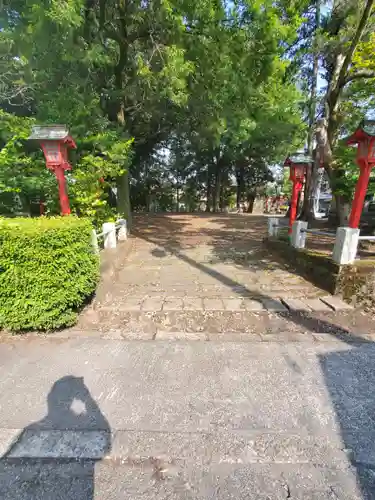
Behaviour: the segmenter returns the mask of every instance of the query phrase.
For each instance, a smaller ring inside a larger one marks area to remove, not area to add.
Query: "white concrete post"
[[[336,233],[336,237],[332,257],[335,262],[339,264],[348,264],[353,263],[356,257],[359,238],[360,230],[347,227],[339,227]]]
[[[116,248],[116,232],[115,223],[113,222],[108,222],[103,224],[102,228],[104,233],[104,248]]]
[[[280,219],[275,217],[269,217],[268,220],[268,236],[271,237],[276,237],[278,236],[279,226]]]
[[[309,224],[305,221],[295,221],[292,226],[291,243],[293,247],[298,248],[305,248],[306,240],[306,234],[305,230],[307,229],[308,225]]]
[[[91,237],[91,241],[95,255],[99,253],[99,248],[97,234],[95,229],[92,229]]]
[[[118,239],[119,241],[123,241],[127,240],[127,223],[126,219],[121,219],[117,222],[119,222],[120,226],[118,233]]]

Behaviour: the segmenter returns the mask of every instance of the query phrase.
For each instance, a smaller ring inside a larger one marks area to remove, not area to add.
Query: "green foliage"
[[[116,218],[115,209],[110,206],[108,198],[108,189],[110,188],[112,179],[123,174],[126,170],[130,162],[131,156],[130,150],[133,141],[122,138],[116,132],[107,132],[88,137],[78,145],[82,151],[78,161],[75,165],[69,190],[72,201],[72,207],[76,209],[79,214],[89,218],[99,227],[103,222]]]
[[[98,257],[94,254],[91,243],[91,233],[92,227],[89,221],[72,217],[56,218],[17,218],[0,220],[0,327],[15,330],[50,330],[74,324],[77,316],[77,311],[96,288],[99,275],[99,266]]]
[[[353,72],[354,74],[358,71],[362,70],[375,71],[375,63],[374,59],[375,45],[375,33],[371,32],[364,40],[362,40],[359,44],[353,56]]]
[[[118,211],[123,212],[127,203],[120,199],[127,190],[123,183],[125,171],[131,174],[131,189],[137,206],[150,206],[150,194],[163,206],[170,205],[179,193],[192,208],[198,206],[210,184],[215,184],[216,207],[220,197],[223,204],[233,191],[231,181],[239,163],[245,171],[247,191],[266,180],[264,166],[280,161],[294,144],[300,146],[304,131],[301,113],[302,94],[296,88],[295,83],[286,80],[287,63],[286,48],[295,41],[307,1],[298,0],[291,3],[282,0],[242,0],[234,3],[212,0],[170,0],[139,2],[110,0],[100,1],[67,0],[62,5],[56,0],[4,0],[0,20],[0,58],[7,61],[7,77],[0,81],[0,106],[39,122],[68,124],[78,145],[78,153],[73,164],[69,192],[73,209],[98,223],[114,215],[107,196],[109,187],[118,186]],[[172,151],[160,178],[149,165],[163,147]],[[55,206],[55,194],[43,184],[52,177],[40,169],[40,192],[44,190],[52,213]],[[124,154],[121,159],[110,158],[117,142]],[[104,184],[97,183],[100,176],[106,180]],[[169,193],[159,194],[168,186]]]
[[[292,181],[290,181],[290,176],[289,169],[284,169],[283,171],[283,175],[281,191],[283,195],[288,197],[289,198],[291,197],[293,185],[292,186]]]
[[[56,179],[52,172],[47,169],[39,145],[27,143],[27,139],[35,120],[31,118],[24,118],[15,116],[0,110],[0,213],[10,215],[18,212],[23,213],[32,213],[33,203],[45,202],[48,214],[59,214],[59,205]],[[132,140],[124,138],[120,130],[106,130],[86,137],[78,141],[78,154],[73,158],[74,168],[72,173],[67,174],[69,195],[72,207],[79,214],[88,217],[94,222],[98,224],[115,217],[114,210],[108,203],[108,189],[113,178],[124,173],[130,162]]]
[[[43,201],[48,199],[51,207],[57,206],[57,198],[56,182],[52,174],[46,170],[42,152],[26,142],[34,120],[30,118],[21,118],[5,112],[0,109],[0,213],[7,214],[14,214],[15,212],[30,213],[32,201]]]

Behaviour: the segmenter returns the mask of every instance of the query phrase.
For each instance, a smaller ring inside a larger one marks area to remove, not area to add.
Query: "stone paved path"
[[[263,247],[262,241],[265,235],[266,218],[235,215],[201,216],[181,215],[159,216],[136,216],[134,223],[135,244],[126,264],[116,276],[116,288],[109,291],[109,295],[103,297],[102,306],[115,299],[121,307],[126,307],[130,299],[123,300],[125,296],[131,296],[135,308],[140,300],[144,310],[160,310],[163,300],[173,298],[203,299],[203,304],[208,309],[225,309],[221,300],[248,298],[313,297],[321,295],[321,291],[299,276],[292,274]],[[184,305],[190,308],[202,309],[202,301],[191,302],[185,300]],[[177,300],[173,307],[179,309],[183,307],[183,302]],[[164,303],[164,308],[170,310],[172,306]],[[145,298],[154,299],[144,302]],[[210,303],[214,299],[220,301]],[[234,302],[230,307],[236,307]]]
[[[327,293],[289,271],[285,264],[263,246],[262,241],[266,233],[266,217],[239,215],[178,215],[139,215],[135,217],[133,238],[117,250],[117,264],[112,274],[104,277],[92,306],[82,316],[76,331],[102,332],[102,334],[128,338],[184,338],[208,340],[216,335],[225,335],[226,339],[246,339],[249,334],[258,335],[267,340],[270,333],[295,339],[307,332],[346,334],[348,325],[360,334],[370,334],[373,323],[360,312],[356,313],[341,301],[327,297]]]

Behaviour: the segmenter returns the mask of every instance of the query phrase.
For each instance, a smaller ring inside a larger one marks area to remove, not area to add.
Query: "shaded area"
[[[336,228],[326,220],[321,220],[317,219],[308,224],[309,229],[315,229],[332,233],[332,237],[320,234],[314,234],[308,233],[306,240],[306,249],[329,256],[332,255],[336,232]],[[362,260],[373,260],[375,255],[375,246],[374,242],[368,241],[361,241],[358,246],[357,257]],[[365,226],[361,226],[361,235],[372,235],[373,231]]]
[[[312,234],[308,233],[306,240],[306,249],[315,252],[323,254],[330,257],[332,256],[333,249],[335,241],[335,232],[333,231],[333,236],[331,237],[324,235],[316,234]],[[372,242],[363,240],[359,242],[357,253],[357,259],[366,260],[374,260],[375,254],[375,246]]]
[[[375,500],[375,344],[371,343],[347,350],[322,354],[319,357],[324,377],[340,428],[345,450],[352,465],[357,473],[357,481],[363,495],[363,499],[370,500]]]
[[[234,263],[238,267],[250,271],[259,270],[267,272],[279,269],[285,270],[293,275],[292,266],[282,259],[278,258],[263,245],[263,238],[266,233],[266,217],[261,217],[241,215],[199,216],[179,216],[150,215],[135,217],[134,235],[159,247],[151,251],[154,256],[162,259],[172,255],[196,269],[214,278],[220,283],[226,286],[230,292],[241,297],[249,297],[262,303],[273,299],[269,295],[244,285],[227,275],[215,269],[210,265],[222,262]],[[351,332],[360,321],[360,330],[364,327],[375,327],[373,320],[367,316],[363,322],[363,316],[353,312],[350,317],[350,324],[340,324],[334,313],[304,312],[282,312],[274,311],[274,316],[303,327],[306,331],[333,334],[348,342],[359,342],[367,341]],[[202,244],[211,246],[214,257],[214,262],[199,262],[189,256],[185,251]],[[194,218],[200,218],[198,229],[193,230]],[[204,226],[207,219],[207,227]]]
[[[135,236],[153,243],[171,252],[190,249],[200,245],[212,245],[213,253],[212,259],[206,263],[213,264],[223,262],[233,263],[241,267],[253,270],[273,270],[277,269],[288,270],[288,265],[276,255],[271,255],[268,249],[264,247],[263,240],[267,233],[267,218],[262,216],[227,214],[214,215],[210,214],[168,215],[152,214],[147,215],[135,215],[133,232]]]
[[[92,500],[94,496],[94,482],[95,464],[111,451],[111,436],[109,423],[100,410],[81,377],[67,376],[55,381],[47,397],[48,412],[44,418],[26,427],[19,435],[0,460],[0,498],[15,500]]]

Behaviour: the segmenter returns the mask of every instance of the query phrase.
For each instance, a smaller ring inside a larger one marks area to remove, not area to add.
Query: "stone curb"
[[[173,330],[159,330],[155,333],[143,331],[144,332],[130,332],[118,330],[111,331],[89,330],[71,330],[47,334],[34,333],[26,334],[18,337],[4,338],[0,340],[3,342],[26,342],[32,339],[36,339],[57,344],[62,342],[76,339],[106,341],[145,342],[164,342],[177,341],[188,342],[192,341],[203,342],[201,341],[209,342],[272,343],[306,342],[313,343],[341,343],[352,344],[375,343],[375,334],[339,334],[323,332],[306,332],[306,333],[287,331],[282,331],[275,333],[217,332],[213,333],[208,331],[192,332]]]
[[[307,463],[337,465],[347,461],[348,457],[339,440],[331,444],[325,437],[293,432],[235,431],[220,430],[213,432],[189,432],[125,430],[115,430],[111,432],[100,430],[38,430],[0,429],[0,442],[1,458],[13,460],[32,459],[70,459],[85,460],[119,459],[131,463],[141,463],[159,460],[169,463],[176,460],[206,463],[239,463],[243,464],[264,463]],[[367,458],[375,465],[375,456]]]
[[[163,296],[157,297],[136,297],[132,296],[124,299],[121,303],[113,305],[101,305],[97,303],[95,307],[98,313],[114,311],[121,312],[144,312],[148,313],[157,312],[181,312],[196,311],[245,312],[268,313],[299,313],[324,312],[331,313],[351,310],[352,307],[337,297],[331,296],[307,298],[300,299],[283,297],[284,298],[246,298],[240,297],[236,298],[230,297],[205,297],[204,298]]]

